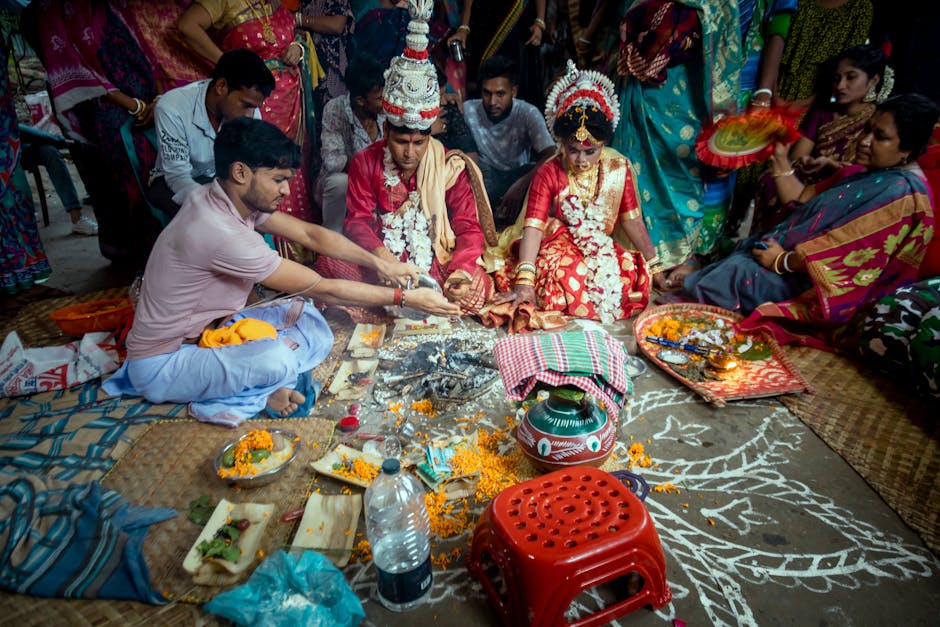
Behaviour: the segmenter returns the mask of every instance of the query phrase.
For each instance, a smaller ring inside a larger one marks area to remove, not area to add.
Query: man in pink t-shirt
[[[264,409],[272,416],[308,415],[318,387],[310,378],[310,370],[326,357],[334,341],[326,321],[304,296],[330,303],[365,305],[408,305],[435,315],[459,315],[459,308],[433,290],[379,287],[358,282],[324,278],[306,266],[281,258],[266,245],[260,230],[375,271],[384,281],[401,286],[417,281],[419,269],[412,265],[380,259],[341,235],[276,211],[279,200],[289,193],[288,183],[300,162],[299,148],[276,127],[260,120],[241,118],[225,123],[215,141],[216,180],[193,191],[157,241],[147,264],[141,295],[127,342],[127,361],[102,387],[107,393],[140,395],[152,402],[187,402],[192,417],[233,427]],[[211,348],[200,347],[197,343],[204,330],[246,318],[262,320],[274,326],[278,336]],[[267,306],[246,308],[247,299],[255,282],[293,297]]]

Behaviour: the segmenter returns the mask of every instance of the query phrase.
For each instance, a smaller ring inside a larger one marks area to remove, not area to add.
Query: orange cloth
[[[248,318],[237,321],[228,326],[204,331],[199,340],[198,346],[204,348],[211,348],[239,344],[250,341],[267,338],[277,339],[277,331],[275,327],[266,321]]]

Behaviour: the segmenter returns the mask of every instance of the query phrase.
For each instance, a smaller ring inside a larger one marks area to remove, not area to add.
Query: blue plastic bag
[[[245,584],[218,595],[203,607],[205,611],[222,616],[240,625],[282,627],[296,627],[301,624],[307,627],[354,627],[361,622],[365,614],[360,601],[345,580],[342,573],[323,555],[305,550],[298,560],[282,550],[270,556],[258,567]]]

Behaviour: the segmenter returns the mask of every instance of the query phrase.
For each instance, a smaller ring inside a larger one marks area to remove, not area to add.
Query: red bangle
[[[395,287],[394,289],[393,304],[396,306],[401,306],[403,298],[403,289]]]

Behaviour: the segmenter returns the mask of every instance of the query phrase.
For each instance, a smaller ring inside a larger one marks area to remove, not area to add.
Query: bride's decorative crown
[[[545,117],[549,130],[553,132],[555,121],[573,107],[581,107],[581,124],[574,136],[581,142],[591,137],[585,125],[587,120],[586,109],[590,108],[601,111],[615,129],[620,119],[620,107],[612,81],[601,73],[590,70],[578,70],[573,61],[568,60],[566,73],[555,82],[548,94],[546,102]]]

